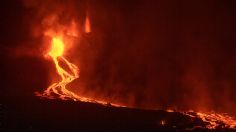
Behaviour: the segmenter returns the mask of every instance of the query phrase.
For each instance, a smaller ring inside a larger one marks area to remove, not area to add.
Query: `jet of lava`
[[[87,14],[85,21],[85,31],[86,33],[90,33],[91,31],[91,27],[90,20]]]
[[[64,48],[64,44],[62,40],[62,39],[54,37],[52,40],[52,46],[50,52],[48,53],[52,58],[56,58],[56,57],[64,55],[63,54]]]

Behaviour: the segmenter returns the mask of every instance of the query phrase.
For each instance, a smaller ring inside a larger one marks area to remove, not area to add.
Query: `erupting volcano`
[[[45,91],[42,96],[48,97],[52,97],[52,95],[53,93],[59,95],[59,96],[61,99],[70,98],[76,100],[76,99],[83,100],[72,92],[66,89],[66,85],[79,77],[79,69],[73,64],[66,60],[63,56],[64,47],[64,43],[62,39],[58,37],[53,37],[52,40],[52,45],[51,49],[48,54],[52,59],[55,65],[57,72],[60,76],[62,80],[60,81],[62,82],[55,83],[48,87]],[[68,72],[59,65],[59,59],[61,59],[69,68],[70,72]],[[70,73],[71,72],[73,73]]]
[[[54,83],[45,90],[42,94],[38,92],[36,92],[36,96],[44,97],[52,99],[57,97],[54,97],[58,95],[58,98],[63,99],[61,100],[71,99],[75,101],[79,101],[97,103],[104,105],[111,104],[103,101],[96,100],[89,98],[79,96],[75,93],[70,90],[67,89],[66,85],[70,83],[74,80],[79,78],[79,69],[77,66],[70,62],[64,57],[63,58],[63,54],[65,51],[65,45],[69,45],[64,41],[65,36],[70,36],[74,29],[71,32],[68,28],[67,31],[67,35],[66,35],[62,33],[58,35],[54,32],[49,32],[51,33],[46,32],[46,36],[47,34],[51,39],[51,45],[50,50],[46,53],[45,57],[49,56],[51,58],[55,65],[55,67],[59,76],[61,77],[61,81],[56,83]],[[85,30],[86,34],[91,32],[89,19],[90,18],[86,17],[85,24]],[[112,104],[114,106],[120,106],[122,105]],[[64,67],[59,64],[62,63],[65,65]],[[75,35],[74,33],[74,37],[78,37]]]
[[[3,87],[4,101],[0,103],[0,113],[5,121],[0,123],[0,132],[2,124],[5,131],[15,130],[20,131],[36,130],[47,131],[72,131],[77,130],[94,131],[132,131],[136,130],[147,131],[236,131],[236,98],[235,94],[236,81],[235,67],[236,62],[235,33],[235,9],[231,2],[215,1],[200,1],[196,2],[187,0],[178,2],[136,0],[138,1],[86,0],[20,0],[12,3],[6,1],[7,5],[2,6],[4,18],[2,26],[4,30],[1,41],[0,52],[4,61],[2,70],[5,78]]]
[[[62,30],[60,25],[57,29],[55,25],[51,25],[52,28],[47,29],[44,35],[50,38],[50,46],[49,50],[45,55],[46,57],[50,57],[54,64],[56,69],[57,74],[59,75],[61,80],[59,82],[55,82],[48,87],[43,93],[36,92],[37,96],[53,99],[59,98],[63,100],[70,100],[86,102],[96,103],[104,105],[109,105],[120,107],[122,106],[117,104],[112,104],[109,102],[96,100],[92,98],[80,96],[68,88],[68,84],[79,78],[79,68],[74,64],[67,60],[64,56],[66,47],[69,42],[72,42],[72,46],[75,44],[74,41],[68,41],[72,37],[78,38],[78,32],[76,28],[77,22],[76,24],[73,20],[69,26],[65,25],[62,26]],[[236,120],[232,117],[226,114],[220,114],[213,112],[206,113],[204,112],[194,112],[196,111],[185,112],[179,111],[175,111],[195,119],[198,118],[205,122],[205,127],[209,129],[224,128],[224,127],[229,128],[236,128]],[[87,13],[85,18],[84,25],[84,32],[87,34],[91,32],[91,27],[89,18]],[[164,125],[169,122],[161,121],[161,124]],[[58,24],[58,21],[55,21],[55,19],[52,19],[54,23]]]
[[[44,97],[51,99],[59,98],[63,100],[72,99],[70,100],[86,102],[97,103],[104,105],[109,105],[111,104],[104,101],[95,100],[91,98],[85,97],[80,96],[75,93],[67,88],[66,85],[79,78],[79,68],[75,65],[67,60],[63,55],[65,51],[66,42],[64,39],[66,35],[64,34],[56,35],[58,34],[50,34],[51,40],[51,45],[50,49],[46,55],[44,56],[48,56],[51,58],[55,65],[55,67],[59,76],[61,77],[61,81],[59,82],[54,83],[51,85],[41,94],[37,92],[36,93],[37,96]],[[226,114],[220,114],[212,112],[208,113],[189,111],[191,112],[182,112],[178,111],[178,112],[191,117],[192,118],[198,118],[202,120],[202,121],[206,123],[205,127],[209,129],[224,128],[230,128],[235,129],[236,127],[236,122],[235,118],[230,116]],[[85,25],[85,30],[86,34],[91,32],[89,19],[86,16]],[[113,104],[111,105],[114,106],[121,107],[121,105]],[[167,123],[161,120],[161,124],[164,125]],[[64,66],[59,65],[63,62]],[[173,110],[172,110],[168,110],[166,111],[173,112]]]

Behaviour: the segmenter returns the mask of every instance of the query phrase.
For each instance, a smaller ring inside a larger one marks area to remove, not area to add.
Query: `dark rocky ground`
[[[76,102],[72,101],[41,99],[37,97],[8,97],[8,100],[6,97],[1,104],[1,131],[233,131],[235,130],[225,129],[208,130],[203,128],[206,124],[199,119],[194,119],[180,113],[176,112],[168,112],[160,110],[145,110],[126,108],[120,108],[109,106],[104,106],[97,104],[80,102]],[[161,123],[162,121],[166,122],[162,125]],[[192,128],[195,126],[194,130]]]

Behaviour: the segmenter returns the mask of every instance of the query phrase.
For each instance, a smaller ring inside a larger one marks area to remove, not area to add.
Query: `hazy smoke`
[[[131,106],[145,108],[174,108],[178,109],[213,110],[235,114],[236,96],[234,96],[236,83],[236,66],[235,31],[233,27],[235,23],[234,10],[231,3],[224,3],[223,1],[208,3],[205,1],[194,2],[190,1],[178,2],[174,3],[139,0],[134,2],[128,1],[113,1],[105,0],[75,1],[52,0],[46,1],[30,0],[26,0],[25,5],[31,14],[29,21],[33,34],[37,38],[42,37],[42,29],[45,28],[44,21],[52,14],[57,14],[57,18],[61,25],[65,25],[70,19],[75,19],[79,26],[80,40],[75,46],[68,56],[71,60],[77,64],[81,71],[80,79],[74,82],[71,86],[78,94],[84,95],[119,103]],[[88,34],[83,33],[82,27],[85,19],[86,12],[89,12],[91,20],[91,28],[92,32]]]

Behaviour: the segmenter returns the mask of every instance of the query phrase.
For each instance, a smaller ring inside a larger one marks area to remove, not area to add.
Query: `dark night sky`
[[[236,18],[236,2],[233,0],[198,0],[194,1],[184,0],[158,1],[160,0],[137,0],[133,1],[121,0],[92,0],[88,1],[73,1],[65,2],[67,6],[72,6],[77,11],[76,15],[80,22],[79,24],[83,23],[87,5],[91,19],[92,27],[92,33],[88,35],[82,35],[80,43],[67,58],[76,63],[81,68],[81,78],[75,81],[71,86],[78,87],[75,91],[105,99],[133,106],[145,108],[166,108],[168,107],[182,109],[212,110],[228,112],[235,114],[236,96],[235,97],[236,87],[236,32],[235,28]],[[2,93],[6,99],[10,96],[32,96],[35,91],[41,91],[49,85],[50,78],[49,73],[54,72],[52,61],[46,60],[40,55],[42,50],[41,37],[32,37],[32,27],[39,26],[44,15],[38,16],[39,9],[45,5],[49,6],[47,2],[39,2],[40,6],[27,7],[24,1],[6,1],[1,3],[1,53],[3,75],[3,82]],[[56,1],[55,5],[60,2]]]

